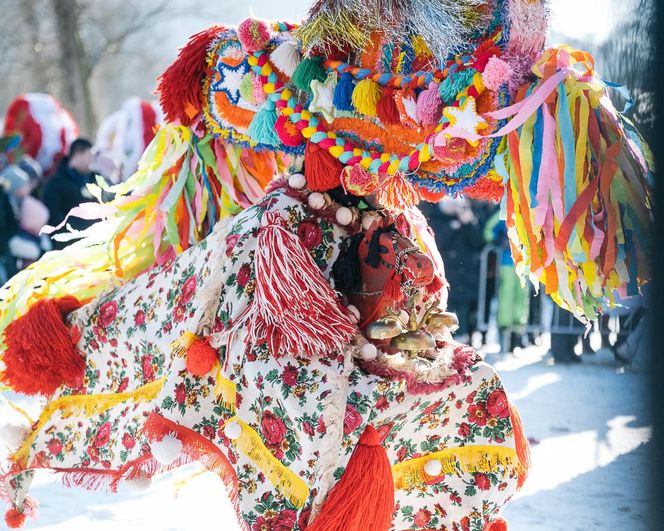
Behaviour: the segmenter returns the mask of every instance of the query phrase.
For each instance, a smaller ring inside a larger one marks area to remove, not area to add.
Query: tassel
[[[209,338],[204,339],[196,339],[187,350],[186,366],[188,371],[193,375],[197,377],[203,377],[212,371],[218,361],[217,351],[211,346]]]
[[[83,306],[76,298],[69,296],[60,298],[37,301],[26,314],[10,324],[5,331],[5,342],[7,346],[4,355],[5,370],[0,373],[0,380],[17,392],[25,394],[50,396],[63,384],[74,388],[82,385],[86,360],[78,353],[76,347],[79,337],[78,331],[68,328],[65,322],[65,315]]]
[[[297,67],[302,60],[302,58],[296,43],[287,39],[274,49],[274,50],[270,55],[270,60],[273,66],[280,72],[288,77],[292,77]]]
[[[314,79],[322,83],[326,80],[326,72],[322,65],[322,58],[316,56],[303,59],[293,73],[291,81],[298,89],[306,92],[311,93],[312,91],[310,84]]]
[[[405,210],[417,204],[419,200],[419,195],[417,191],[407,178],[400,173],[398,173],[392,176],[388,176],[380,183],[376,197],[378,201],[383,207],[399,211]]]
[[[432,126],[437,124],[440,120],[442,115],[443,105],[438,88],[437,84],[432,82],[427,89],[422,91],[419,96],[417,102],[417,117],[424,126]]]
[[[268,99],[260,110],[254,116],[247,131],[248,134],[255,143],[278,147],[281,143],[278,135],[275,129],[277,118],[276,107],[273,101]]]
[[[333,99],[333,104],[336,109],[342,111],[354,111],[352,100],[352,96],[354,88],[352,75],[345,71],[341,76],[335,88]]]
[[[351,339],[356,332],[348,313],[340,304],[336,294],[331,288],[312,258],[297,236],[288,230],[285,220],[276,213],[267,211],[264,215],[262,227],[259,232],[256,248],[255,267],[256,287],[251,304],[234,325],[233,331],[246,330],[247,345],[258,345],[266,343],[273,356],[324,356],[338,350]]]
[[[359,233],[352,237],[348,240],[349,244],[345,251],[342,252],[335,262],[332,269],[332,273],[334,280],[335,289],[344,293],[350,294],[359,290],[361,283],[361,266],[359,256],[359,247],[364,237],[364,233]]]
[[[391,87],[386,87],[383,91],[383,93],[377,105],[377,115],[381,122],[386,125],[400,125],[400,113],[394,98],[395,94],[395,89]]]
[[[509,404],[510,416],[514,432],[515,443],[515,447],[519,461],[519,470],[517,486],[520,490],[527,479],[530,467],[530,448],[525,432],[521,417],[515,405]]]
[[[367,78],[360,81],[356,86],[352,95],[352,101],[355,108],[358,112],[366,116],[373,117],[377,116],[377,105],[381,98],[382,92],[379,85],[372,80]]]
[[[158,79],[157,91],[164,114],[169,122],[179,122],[184,125],[190,125],[202,109],[202,94],[201,83],[208,71],[207,60],[208,48],[219,32],[225,29],[221,26],[213,26],[191,37],[189,41],[180,51],[177,58]]]
[[[383,297],[395,303],[398,303],[402,301],[404,297],[402,289],[402,277],[395,272],[386,283],[383,289]]]
[[[265,22],[261,20],[253,18],[247,18],[240,23],[237,30],[238,37],[243,48],[246,53],[251,54],[263,49],[267,44],[269,42],[270,36],[269,28]]]
[[[312,142],[308,142],[305,149],[305,153],[304,174],[310,190],[318,192],[324,192],[340,186],[340,176],[344,166],[332,155],[327,150]]]
[[[386,453],[380,442],[380,435],[370,424],[364,431],[350,459],[341,479],[330,492],[321,512],[311,525],[307,527],[307,531],[386,531],[390,529],[394,510],[394,485],[391,467]]]

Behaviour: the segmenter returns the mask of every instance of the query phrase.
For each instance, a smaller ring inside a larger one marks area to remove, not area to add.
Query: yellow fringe
[[[309,488],[303,480],[279,461],[264,444],[259,434],[236,416],[227,421],[227,424],[234,422],[242,425],[242,433],[240,437],[233,441],[236,447],[252,461],[265,475],[279,493],[290,501],[297,508],[303,507],[309,496]]]
[[[215,386],[213,392],[218,402],[221,406],[234,414],[236,410],[236,384],[221,375],[221,365],[218,361],[215,377]]]
[[[110,394],[81,395],[63,396],[47,404],[42,412],[36,425],[29,436],[23,444],[11,457],[13,461],[22,466],[26,466],[31,447],[40,431],[56,411],[63,411],[65,415],[72,416],[78,414],[82,414],[87,417],[104,412],[118,404],[130,400],[137,402],[148,402],[155,399],[163,387],[167,377],[162,378],[147,384],[133,391],[129,392]]]
[[[185,332],[177,339],[170,344],[170,347],[174,356],[177,357],[182,358],[186,356],[186,352],[195,340],[199,339],[197,335],[191,332]]]
[[[433,460],[439,460],[443,466],[441,474],[476,473],[500,472],[504,475],[511,470],[518,471],[519,467],[519,460],[515,449],[507,447],[493,446],[469,446],[465,447],[450,448],[397,464],[392,467],[395,489],[409,489],[431,481],[436,477],[429,476],[423,468],[427,462]]]

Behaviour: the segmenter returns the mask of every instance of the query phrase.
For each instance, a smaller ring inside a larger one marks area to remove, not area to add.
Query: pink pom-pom
[[[249,18],[241,22],[237,29],[238,36],[243,48],[246,52],[251,53],[263,49],[270,39],[270,33],[267,24],[259,19]]]
[[[263,88],[263,84],[261,78],[255,75],[252,78],[252,84],[253,88],[252,93],[256,104],[261,104],[266,101],[267,97]]]
[[[494,56],[489,59],[482,75],[483,82],[486,88],[492,91],[498,91],[503,84],[509,80],[512,75],[512,68],[506,61]]]
[[[442,114],[443,104],[437,84],[432,82],[427,90],[422,91],[417,100],[417,116],[419,120],[423,125],[428,126],[434,125],[438,123]]]

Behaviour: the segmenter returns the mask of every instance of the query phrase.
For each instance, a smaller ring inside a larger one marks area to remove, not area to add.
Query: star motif
[[[477,131],[487,128],[488,124],[476,111],[476,99],[470,96],[458,107],[453,107],[449,106],[444,109],[443,114],[449,120],[450,125],[441,132],[448,138],[462,138],[469,142],[472,146],[476,146],[482,137]]]
[[[240,86],[243,76],[249,71],[249,66],[246,59],[233,66],[220,60],[215,69],[219,77],[219,79],[211,85],[210,90],[213,92],[223,92],[228,98],[231,104],[237,105],[240,99]]]
[[[311,83],[313,98],[309,106],[309,111],[313,113],[321,113],[327,122],[332,122],[334,118],[334,112],[335,110],[333,102],[335,88],[337,83],[337,76],[336,72],[331,72],[323,83],[315,79]]]

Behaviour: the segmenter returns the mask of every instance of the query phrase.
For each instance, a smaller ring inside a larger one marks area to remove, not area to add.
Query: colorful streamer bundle
[[[66,234],[55,238],[76,240],[63,251],[50,253],[9,281],[3,288],[4,313],[0,317],[0,334],[12,320],[24,314],[35,301],[45,298],[71,295],[82,301],[130,280],[156,263],[160,264],[197,243],[208,235],[217,221],[234,214],[262,198],[264,189],[273,176],[283,170],[284,164],[279,156],[269,152],[259,153],[223,143],[209,135],[200,139],[189,127],[167,125],[161,128],[143,156],[137,172],[126,182],[110,187],[102,185],[93,187],[93,192],[100,202],[84,204],[72,211],[69,215],[87,219],[105,218],[83,231]],[[114,199],[107,203],[101,202],[102,193],[114,194]]]
[[[622,297],[637,294],[639,286],[648,279],[648,251],[651,201],[647,181],[649,170],[636,138],[629,136],[624,120],[611,104],[605,84],[594,75],[593,59],[589,54],[565,47],[546,51],[533,70],[538,77],[536,82],[521,89],[517,97],[518,104],[502,112],[517,115],[511,120],[521,126],[508,134],[508,156],[497,158],[496,167],[504,176],[506,187],[504,204],[512,250],[519,273],[541,281],[554,300],[582,320],[592,319],[608,304],[613,305],[616,289]],[[529,116],[523,121],[518,119],[519,114]],[[537,112],[529,113],[533,105]]]

